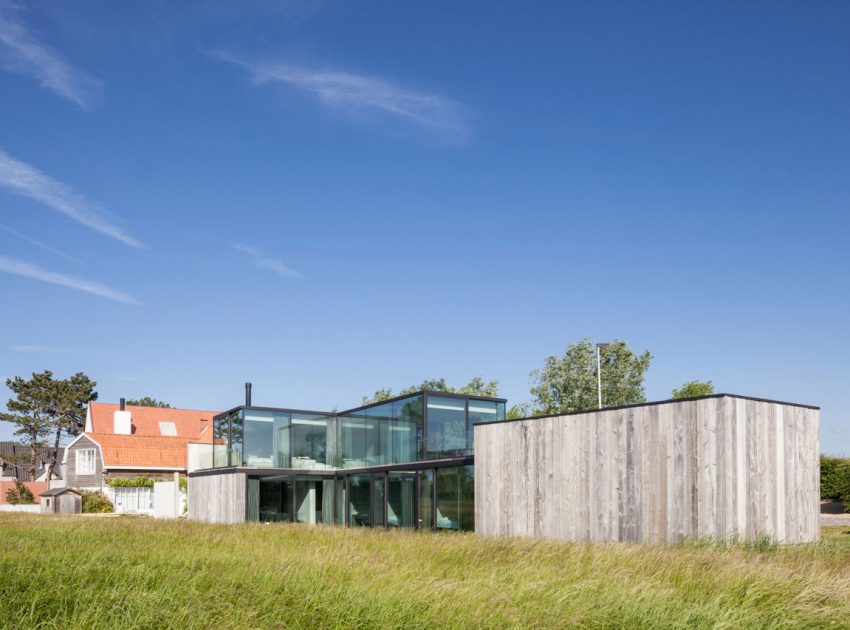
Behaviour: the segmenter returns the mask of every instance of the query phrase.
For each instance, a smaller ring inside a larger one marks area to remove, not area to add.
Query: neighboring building
[[[246,394],[246,404],[214,417],[214,464],[207,470],[190,473],[189,494],[189,518],[226,522],[253,521],[280,521],[453,530],[473,530],[473,428],[477,423],[505,419],[505,400],[432,391],[422,391],[337,413],[254,407]]]
[[[12,480],[17,479],[24,482],[35,481],[47,481],[47,469],[49,465],[51,448],[43,447],[36,448],[35,469],[35,478],[31,480],[29,472],[31,453],[31,449],[28,445],[12,442],[0,442],[0,480]],[[64,454],[64,447],[59,447],[57,455],[57,464],[53,472],[53,479],[61,478],[60,464]]]
[[[335,414],[252,406],[248,388],[245,405],[216,416],[213,465],[189,474],[189,518],[213,522],[274,521],[336,524],[354,527],[399,527],[432,530],[475,530],[490,535],[540,536],[576,540],[649,542],[673,542],[702,537],[754,539],[764,534],[782,543],[818,540],[819,483],[818,408],[723,394],[541,418],[505,421],[505,400],[424,391]]]
[[[46,490],[40,493],[41,513],[70,514],[77,514],[82,512],[82,493],[72,488],[63,487]]]
[[[123,400],[119,404],[89,403],[85,431],[66,447],[63,463],[68,487],[87,490],[103,490],[109,495],[117,511],[151,512],[153,488],[139,487],[110,487],[109,479],[145,476],[155,479],[171,479],[175,472],[183,474],[188,473],[190,452],[199,449],[212,452],[212,419],[216,412],[207,411],[124,405]]]

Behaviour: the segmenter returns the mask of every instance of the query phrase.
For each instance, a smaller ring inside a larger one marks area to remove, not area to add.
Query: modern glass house
[[[432,530],[474,530],[474,506],[473,426],[480,423],[505,420],[505,399],[422,391],[337,413],[251,406],[249,388],[245,404],[213,417],[214,443],[211,469],[194,473],[198,475],[232,472],[244,473],[244,519],[251,521],[280,521],[335,524],[357,527],[399,527]]]

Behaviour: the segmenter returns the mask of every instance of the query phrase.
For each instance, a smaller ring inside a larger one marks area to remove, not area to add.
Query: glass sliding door
[[[434,470],[423,470],[418,472],[419,486],[419,513],[418,520],[419,529],[428,531],[433,529],[433,504],[434,474]]]
[[[293,479],[289,477],[276,477],[272,478],[261,478],[259,485],[259,520],[264,522],[285,521],[291,521],[293,514]]]
[[[415,496],[416,474],[412,472],[389,472],[387,478],[387,506],[386,523],[388,527],[414,528],[415,524]]]
[[[350,527],[371,527],[371,479],[370,475],[351,475],[348,479],[348,523]]]

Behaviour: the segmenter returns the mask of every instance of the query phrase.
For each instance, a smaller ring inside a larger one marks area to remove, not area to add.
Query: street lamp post
[[[598,403],[598,409],[602,409],[602,400],[601,377],[601,349],[607,347],[610,343],[596,343],[597,373],[597,381]]]

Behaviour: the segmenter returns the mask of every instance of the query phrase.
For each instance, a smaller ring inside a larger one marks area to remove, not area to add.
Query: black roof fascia
[[[742,395],[723,393],[702,396],[663,400],[608,407],[588,409],[581,411],[550,414],[520,418],[501,420],[476,423],[476,426],[540,419],[602,412],[667,404],[696,401],[715,398],[733,398],[798,407],[814,410],[820,410],[820,407],[806,404],[788,402]]]

